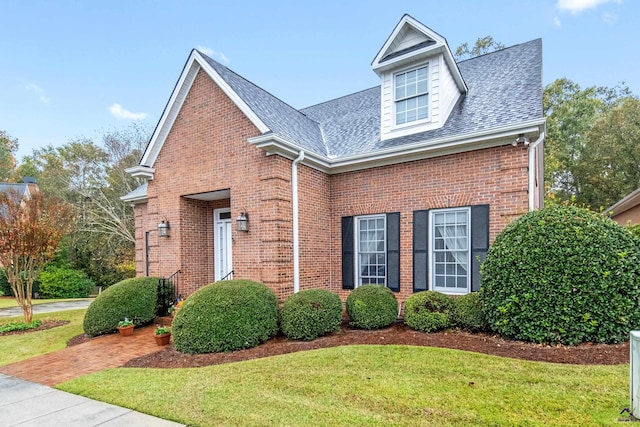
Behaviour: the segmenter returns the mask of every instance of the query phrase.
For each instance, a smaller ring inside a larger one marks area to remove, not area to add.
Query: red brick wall
[[[136,206],[137,267],[139,276],[144,274],[144,231],[151,231],[151,275],[167,276],[180,269],[180,287],[186,295],[213,280],[213,209],[230,206],[233,223],[233,266],[236,278],[246,278],[266,283],[282,301],[293,292],[291,160],[267,154],[247,143],[247,139],[260,134],[258,130],[206,74],[200,71],[154,165],[155,177],[148,185],[149,202]],[[412,216],[414,210],[487,204],[491,205],[490,230],[491,242],[505,225],[528,210],[527,148],[506,146],[330,176],[302,164],[298,169],[299,195],[300,279],[301,289],[323,287],[338,293],[345,299],[347,293],[341,289],[341,217],[346,216],[394,212],[401,212],[401,291],[398,298],[403,302],[412,292]],[[191,199],[184,196],[230,189],[230,199],[208,202]],[[235,231],[235,218],[245,208],[249,215],[250,232]],[[164,219],[171,223],[171,237],[157,238],[157,223]]]
[[[348,216],[401,212],[401,290],[397,297],[402,302],[412,294],[412,231],[413,211],[416,210],[490,204],[490,237],[491,243],[508,222],[528,211],[527,174],[528,158],[526,148],[508,146],[499,147],[359,171],[339,174],[331,176],[331,255],[332,279],[330,289],[345,298],[349,292],[341,289],[341,217]]]

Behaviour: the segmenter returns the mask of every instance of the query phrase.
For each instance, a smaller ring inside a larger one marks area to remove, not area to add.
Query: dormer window
[[[428,90],[428,65],[418,68],[395,74],[395,125],[403,125],[409,123],[428,119],[428,99],[429,95]]]

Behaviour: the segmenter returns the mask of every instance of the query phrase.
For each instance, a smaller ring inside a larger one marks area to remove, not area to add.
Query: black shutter
[[[387,261],[387,271],[386,273],[387,287],[395,292],[400,292],[400,213],[389,213],[386,215]]]
[[[413,292],[424,291],[428,289],[428,256],[429,226],[428,222],[429,214],[428,210],[413,211]]]
[[[489,205],[478,205],[471,207],[471,259],[472,270],[471,281],[471,291],[478,291],[480,288],[481,278],[480,271],[480,267],[486,256],[489,246]]]
[[[354,289],[354,234],[353,227],[354,217],[342,217],[342,289]]]

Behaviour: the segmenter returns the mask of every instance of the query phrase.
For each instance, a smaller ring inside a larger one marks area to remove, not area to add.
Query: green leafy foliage
[[[232,351],[254,347],[278,333],[278,301],[273,291],[263,284],[247,280],[228,280],[210,284],[199,289],[187,298],[175,316],[172,325],[175,349],[190,354]]]
[[[0,333],[5,333],[17,331],[23,331],[36,328],[42,325],[41,320],[35,320],[29,323],[19,322],[13,322],[2,324],[0,326]]]
[[[143,277],[124,280],[110,287],[104,291],[91,303],[86,312],[83,325],[85,333],[90,336],[95,336],[110,333],[116,330],[117,324],[125,318],[132,319],[135,325],[139,326],[150,322],[155,318],[158,278],[150,277]]]
[[[342,303],[339,297],[335,294],[327,290],[319,289],[312,289],[302,291],[289,297],[283,305],[281,312],[281,327],[282,331],[288,338],[298,340],[312,340],[318,337],[334,331],[339,331],[342,318]]]
[[[93,281],[82,271],[66,267],[49,266],[39,276],[40,283],[39,292],[41,297],[49,299],[62,298],[88,298],[95,285]]]
[[[572,345],[584,342],[614,343],[627,340],[629,331],[640,326],[640,253],[630,233],[622,227],[602,215],[571,206],[555,206],[526,214],[505,228],[493,244],[482,267],[482,285],[480,295],[491,328],[506,337],[540,343],[560,343]]]
[[[386,327],[390,325],[397,319],[398,311],[398,304],[395,296],[391,290],[381,285],[363,285],[352,291],[347,298],[346,304],[347,312],[349,316],[351,326],[362,329],[376,329]]]
[[[0,291],[4,294],[2,295],[11,296],[13,295],[10,283],[9,282],[5,273],[4,269],[0,267]]]
[[[480,332],[488,330],[489,326],[483,310],[483,306],[478,292],[473,292],[468,294],[459,296],[453,299],[455,310],[454,322],[456,327],[472,332]]]
[[[432,332],[448,328],[453,326],[453,317],[455,313],[455,305],[452,297],[435,291],[424,291],[413,294],[405,303],[404,318],[406,324],[413,329],[425,332]]]

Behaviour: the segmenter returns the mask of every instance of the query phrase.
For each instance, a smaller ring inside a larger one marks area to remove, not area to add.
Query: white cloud
[[[561,10],[565,10],[571,12],[572,14],[576,14],[588,9],[596,8],[598,6],[602,4],[609,3],[622,3],[622,0],[558,0],[557,7]]]
[[[618,20],[618,16],[615,14],[607,12],[608,13],[604,13],[602,17],[603,21],[608,24],[613,24]]]
[[[558,16],[555,16],[553,20],[555,26],[557,27],[561,27],[561,22]]]
[[[221,62],[225,64],[229,64],[231,62],[229,58],[222,52],[216,51],[215,50],[205,46],[199,45],[196,48],[196,49],[208,56]]]
[[[29,83],[24,86],[25,90],[30,93],[33,93],[38,96],[39,101],[44,104],[48,104],[50,103],[50,99],[45,93],[44,89],[33,83]]]
[[[121,119],[140,120],[144,119],[149,115],[146,113],[133,113],[125,109],[119,104],[116,103],[109,107],[109,112],[117,118]]]

